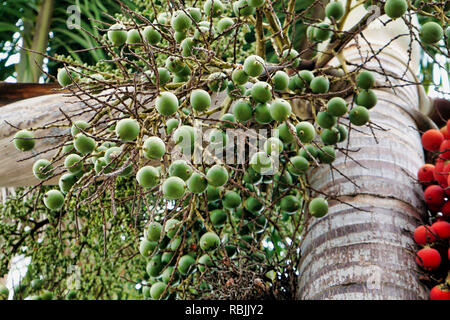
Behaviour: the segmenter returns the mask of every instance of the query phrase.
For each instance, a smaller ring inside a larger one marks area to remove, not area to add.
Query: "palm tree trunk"
[[[427,290],[419,281],[419,270],[414,260],[415,245],[412,238],[412,232],[419,223],[424,211],[422,190],[415,180],[417,170],[424,162],[424,156],[420,141],[420,134],[417,128],[420,121],[419,106],[424,99],[419,88],[412,86],[402,86],[394,89],[377,89],[378,104],[370,111],[371,121],[384,129],[379,131],[374,124],[371,129],[367,127],[351,130],[348,148],[359,152],[350,152],[348,158],[341,152],[333,164],[342,174],[323,166],[312,171],[308,177],[313,189],[336,198],[329,201],[330,209],[328,215],[320,219],[311,218],[306,228],[301,248],[302,257],[299,266],[298,299],[427,299]],[[405,84],[401,80],[417,81],[414,75],[417,61],[413,60],[408,69],[408,45],[398,41],[389,45],[376,58],[364,63],[364,58],[373,54],[365,41],[359,37],[358,45],[350,44],[343,53],[346,60],[378,72],[391,74],[390,80],[394,85]],[[375,52],[393,36],[376,30],[366,32],[365,36]],[[377,74],[377,86],[389,86],[385,76]],[[418,58],[412,49],[412,60]],[[339,146],[346,148],[346,141]]]

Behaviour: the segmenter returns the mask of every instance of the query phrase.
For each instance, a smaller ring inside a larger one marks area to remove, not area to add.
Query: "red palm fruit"
[[[450,218],[450,202],[446,202],[442,207],[440,211],[442,212],[444,218]]]
[[[414,232],[414,239],[417,244],[422,245],[426,245],[427,243],[431,243],[435,241],[436,239],[437,238],[433,235],[437,233],[433,230],[433,227],[422,225],[416,228]]]
[[[435,167],[433,172],[434,178],[439,184],[441,187],[445,188],[448,186],[448,182],[447,180],[448,175],[446,174],[444,174],[444,168],[445,164],[444,160],[440,159],[438,159],[437,161],[436,159]]]
[[[426,203],[432,205],[436,206],[440,205],[444,203],[444,189],[441,187],[437,185],[431,185],[426,188],[424,192],[424,196]]]
[[[417,177],[418,177],[419,182],[427,185],[434,180],[434,170],[435,166],[431,164],[424,164],[418,171]]]
[[[443,126],[440,130],[440,131],[443,135],[445,139],[450,139],[450,136],[447,125],[445,126]]]
[[[440,265],[441,261],[441,257],[439,253],[436,249],[425,247],[427,248],[420,249],[416,254],[416,263],[424,269],[429,271],[437,269]]]
[[[439,150],[439,148],[444,140],[444,136],[443,135],[439,130],[433,129],[428,129],[422,136],[421,140],[423,148],[426,150],[434,152]]]
[[[445,289],[443,288],[444,286],[442,283],[441,285],[437,285],[431,289],[430,294],[430,300],[450,300],[450,290]]]
[[[440,158],[447,160],[450,159],[450,140],[444,140],[441,144],[439,150],[440,154]]]
[[[441,211],[442,205],[440,204],[441,205],[436,205],[428,204],[427,206],[430,211],[436,213]]]
[[[431,227],[433,232],[441,239],[450,239],[450,223],[446,221],[440,220],[433,223]]]
[[[450,132],[450,118],[447,122],[446,127],[448,132]]]

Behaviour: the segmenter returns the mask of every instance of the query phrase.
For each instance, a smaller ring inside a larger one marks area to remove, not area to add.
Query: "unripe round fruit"
[[[375,78],[372,72],[367,71],[363,71],[359,73],[356,79],[356,83],[358,87],[366,90],[371,89],[375,84]]]
[[[182,50],[182,54],[184,57],[188,57],[193,55],[194,53],[193,49],[195,45],[194,39],[190,37],[188,37],[181,41],[180,46],[180,47]]]
[[[140,243],[139,250],[140,254],[144,257],[149,257],[157,246],[157,242],[146,240],[148,239],[142,239]]]
[[[360,91],[356,98],[356,103],[361,106],[365,107],[369,109],[373,108],[377,103],[377,97],[374,91],[370,89],[368,90],[364,90]]]
[[[271,92],[272,88],[268,83],[262,81],[258,81],[252,86],[251,91],[251,95],[254,100],[261,103],[265,103],[271,100],[272,96]]]
[[[417,177],[420,183],[425,184],[430,184],[434,179],[434,172],[435,166],[431,164],[424,164],[418,171]]]
[[[198,261],[198,268],[200,272],[204,272],[205,271],[207,267],[209,267],[213,266],[213,263],[211,257],[207,254],[205,254],[201,256]]]
[[[59,210],[63,207],[64,203],[64,196],[60,191],[56,190],[49,190],[44,196],[43,200],[46,207],[51,210]]]
[[[16,149],[20,151],[28,151],[34,148],[35,144],[34,136],[33,133],[25,129],[19,131],[15,134],[13,142]]]
[[[74,138],[79,132],[80,134],[81,130],[86,130],[86,128],[90,127],[90,124],[88,122],[81,120],[74,122],[71,128],[71,133]]]
[[[209,75],[208,80],[208,88],[214,92],[217,92],[225,90],[227,86],[227,75],[221,72],[216,72]]]
[[[65,194],[69,192],[72,187],[76,182],[77,181],[77,177],[74,174],[68,173],[64,174],[60,177],[58,184],[61,192]]]
[[[326,7],[325,8],[325,14],[329,19],[333,18],[336,22],[337,21],[342,18],[345,12],[344,7],[341,2],[337,1],[333,1],[333,2],[328,3]]]
[[[232,80],[235,84],[239,85],[243,85],[248,82],[249,76],[244,70],[240,68],[237,68],[233,70],[232,75]]]
[[[276,132],[281,140],[285,143],[287,144],[292,142],[293,140],[294,142],[294,138],[289,129],[286,123],[283,123],[276,128]]]
[[[214,202],[220,199],[221,195],[220,188],[217,188],[210,185],[208,185],[207,188],[207,198],[208,202]]]
[[[227,170],[223,167],[219,165],[215,165],[210,168],[209,169],[206,175],[209,184],[213,186],[218,187],[222,186],[227,183],[228,179],[228,174]]]
[[[162,226],[161,224],[155,221],[154,221],[150,223],[147,229],[146,237],[148,241],[159,241],[161,236]]]
[[[347,105],[344,99],[343,99],[339,97],[334,97],[328,101],[327,106],[327,112],[331,115],[336,117],[340,117],[344,115],[348,112]]]
[[[179,120],[174,118],[167,120],[166,123],[167,130],[167,134],[171,134],[173,130],[177,128],[179,124]]]
[[[224,226],[223,225],[227,219],[227,215],[224,210],[220,209],[215,209],[217,210],[210,211],[210,218],[211,222],[216,228]]]
[[[65,68],[60,68],[59,70],[58,68],[57,79],[59,84],[64,87],[69,85],[72,83],[72,79],[69,77],[68,73]]]
[[[33,168],[32,168],[34,176],[38,179],[43,180],[49,177],[53,174],[53,166],[50,164],[51,162],[45,159],[39,159],[33,164]]]
[[[170,81],[171,77],[170,71],[163,67],[161,67],[157,69],[158,71],[160,85],[163,86]],[[153,80],[156,84],[156,78],[153,74],[152,78],[152,82]]]
[[[314,40],[319,41],[324,41],[329,39],[332,35],[333,34],[329,24],[327,23],[319,23],[313,30],[313,36]]]
[[[76,173],[82,170],[83,168],[83,162],[81,161],[82,159],[79,155],[75,154],[71,154],[67,156],[64,162],[64,165],[69,172],[72,173]]]
[[[316,117],[317,123],[321,128],[328,129],[332,127],[336,124],[337,120],[334,116],[327,112],[319,112]]]
[[[175,219],[170,219],[166,222],[164,230],[169,238],[171,239],[174,237],[181,225],[181,223],[179,220]]]
[[[252,106],[245,100],[241,100],[237,101],[233,108],[233,114],[238,122],[245,122],[251,119],[253,110]]]
[[[310,123],[306,121],[302,121],[296,125],[296,129],[297,135],[302,143],[309,143],[314,139],[315,135],[315,130],[314,126]]]
[[[298,155],[303,157],[309,161],[310,161],[314,160],[310,157],[318,158],[318,149],[311,144],[305,144],[304,147],[302,147],[298,154]]]
[[[395,19],[396,19],[402,16],[406,11],[408,6],[406,0],[387,0],[384,7],[385,12],[390,18]]]
[[[166,179],[162,185],[162,190],[163,194],[166,199],[173,200],[180,199],[185,193],[186,186],[185,181],[178,177],[173,176],[175,177],[170,177]]]
[[[327,93],[329,89],[329,81],[326,77],[322,76],[318,76],[311,80],[310,86],[312,91],[312,92],[318,94]]]
[[[319,198],[314,198],[309,204],[309,211],[311,215],[317,218],[321,218],[322,217],[328,213],[328,204],[326,200],[324,198],[318,197]]]
[[[40,298],[42,300],[53,300],[54,296],[55,295],[51,292],[47,290],[45,290],[41,293]]]
[[[192,7],[188,7],[190,8],[186,8],[186,10],[193,19],[198,23],[201,21],[202,17],[202,13],[200,9],[198,8]]]
[[[233,191],[227,191],[223,197],[222,202],[224,208],[229,209],[233,209],[237,208],[241,204],[242,200],[240,196],[237,192]]]
[[[178,32],[185,32],[190,27],[192,23],[191,19],[186,13],[181,10],[177,10],[172,16],[171,21],[171,25],[174,30]]]
[[[111,42],[113,44],[119,46],[125,43],[127,39],[128,35],[126,30],[124,26],[120,24],[115,24],[110,27],[108,32],[107,33],[108,38]]]
[[[143,34],[143,38],[149,43],[153,45],[158,44],[161,40],[162,36],[161,35],[155,28],[151,26],[146,26],[148,27],[145,27],[142,33]]]
[[[173,93],[169,92],[161,92],[155,102],[155,105],[159,113],[165,116],[169,116],[175,114],[179,106],[179,102],[177,98]]]
[[[74,142],[74,146],[77,151],[85,155],[91,153],[95,148],[96,144],[94,139],[85,135],[81,133],[80,133],[75,137]]]
[[[157,282],[153,284],[150,289],[150,295],[154,300],[158,300],[161,298],[164,291],[167,285],[165,283],[161,282]]]
[[[146,139],[143,145],[144,157],[148,159],[160,159],[164,154],[166,150],[165,143],[158,137],[154,136],[147,139]]]
[[[289,102],[283,99],[277,98],[271,103],[270,108],[270,113],[272,118],[277,121],[284,121],[288,119],[292,111],[292,108]]]
[[[174,267],[172,266],[170,266],[166,268],[161,275],[161,278],[165,284],[169,283],[169,282],[172,277],[172,283],[177,283],[179,280],[180,276],[177,270],[174,271]],[[173,274],[173,279],[172,276],[172,272]]]
[[[254,154],[253,155],[250,160],[249,163],[252,169],[259,173],[263,173],[266,172],[272,168],[272,159],[264,152],[258,152]]]
[[[361,106],[355,106],[349,113],[349,119],[351,123],[357,126],[361,126],[369,122],[369,118],[370,118],[368,110],[365,107]]]
[[[194,109],[201,112],[206,110],[210,107],[211,103],[211,98],[208,92],[202,89],[197,89],[193,91],[192,92],[190,98],[190,102],[193,108]]]
[[[437,285],[431,289],[430,294],[430,300],[438,300],[449,301],[450,299],[450,290],[446,289],[444,289],[444,285]]]
[[[307,159],[305,157],[301,156],[294,156],[289,159],[288,170],[292,175],[298,176],[305,173],[308,169],[309,167],[309,163]]]
[[[334,148],[330,146],[324,146],[321,151],[319,148],[318,153],[319,158],[321,162],[322,163],[329,164],[333,162],[336,158],[336,153]]]
[[[244,60],[244,64],[243,66],[244,70],[248,75],[253,77],[257,77],[262,74],[264,70],[264,66],[265,64],[264,60],[260,57],[256,55],[250,55]]]
[[[265,4],[265,0],[247,0],[248,5],[254,8],[258,8],[263,6]]]
[[[223,33],[226,29],[230,28],[234,23],[234,22],[231,18],[227,17],[225,17],[218,21],[217,25],[217,29],[219,33]],[[231,30],[226,33],[226,34],[230,34],[232,30]]]
[[[286,212],[291,213],[295,212],[301,208],[301,204],[297,197],[292,195],[288,195],[284,197],[283,197],[280,202],[280,207],[282,211]]]
[[[276,72],[272,78],[274,86],[274,89],[277,91],[284,91],[288,88],[289,80],[289,76],[283,71],[280,70]]]
[[[444,190],[441,186],[435,185],[431,185],[426,188],[424,192],[424,199],[427,204],[432,205],[440,205],[444,203]]]
[[[421,27],[420,34],[420,39],[426,44],[435,44],[439,42],[443,37],[444,33],[442,27],[437,23],[433,21],[431,21],[426,23]]]
[[[211,12],[212,13],[212,17],[218,17],[223,12],[224,8],[224,6],[220,0],[206,0],[203,7],[204,11],[204,12],[207,16],[211,16]]]
[[[294,49],[287,49],[283,51],[282,56],[286,63],[291,65],[291,67],[296,68],[300,63],[299,53]]]
[[[191,266],[195,264],[195,259],[191,256],[187,254],[180,258],[178,265],[178,271],[183,275],[187,275],[190,270]]]
[[[435,241],[436,237],[434,236],[435,232],[432,227],[428,226],[420,225],[422,226],[419,226],[415,229],[413,237],[416,243],[420,245],[426,245],[427,243],[431,243]]]
[[[165,66],[168,70],[174,73],[178,73],[179,72],[184,68],[185,64],[181,57],[174,56],[170,56],[166,61]]]
[[[182,153],[188,153],[193,151],[193,149],[196,139],[196,134],[194,128],[190,126],[184,125],[182,125],[173,132],[173,136],[172,137],[176,145],[181,149]]]
[[[422,135],[421,139],[422,145],[425,150],[434,152],[438,151],[443,141],[444,141],[444,137],[440,131],[435,129],[429,129]]]
[[[259,199],[251,196],[246,199],[244,205],[246,209],[255,215],[256,215],[262,211],[264,207],[264,206],[263,202]]]
[[[330,128],[332,129],[324,129],[321,134],[321,139],[324,145],[331,145],[336,144],[339,140],[339,130],[335,127]]]
[[[121,147],[116,147],[114,146],[109,148],[105,151],[105,155],[104,157],[107,164],[111,163],[112,162],[120,156],[123,150]]]
[[[337,127],[338,131],[339,129],[340,137],[338,142],[342,142],[346,140],[347,140],[348,135],[348,131],[345,126],[341,125],[343,124],[338,124]]]
[[[262,103],[264,104],[258,104],[254,110],[254,115],[255,121],[261,124],[265,124],[269,123],[273,120],[270,113],[270,109],[268,104],[266,103]]]
[[[306,87],[306,86],[311,84],[311,82],[314,78],[314,76],[312,72],[307,70],[303,70],[298,73],[298,80],[297,85],[301,87],[302,88]]]
[[[443,239],[450,239],[450,223],[446,221],[440,220],[432,224],[431,228],[438,237],[438,238]]]
[[[119,121],[118,122],[115,130],[116,134],[121,140],[128,141],[132,141],[136,139],[139,134],[140,130],[140,126],[137,120],[129,118],[127,119],[123,119]]]
[[[218,235],[216,233],[212,232],[207,232],[201,236],[200,241],[200,248],[205,251],[210,251],[216,249],[220,244],[220,239]]]
[[[173,161],[169,167],[169,175],[172,176],[176,176],[184,180],[185,181],[189,179],[193,172],[193,171],[192,167],[188,165],[186,161],[181,159]]]
[[[187,186],[189,190],[190,191],[198,194],[203,193],[206,189],[208,185],[207,179],[202,175],[196,172],[194,172],[191,176],[187,182]]]
[[[282,151],[284,146],[281,140],[276,137],[271,137],[267,139],[264,144],[264,149],[267,154],[270,155],[271,155],[273,151],[274,154],[280,154]]]
[[[236,16],[246,17],[247,16],[253,15],[255,12],[255,8],[248,5],[247,0],[238,0],[233,3],[233,12],[234,12]]]
[[[436,269],[440,266],[441,262],[441,257],[439,253],[436,249],[430,248],[424,248],[420,250],[419,250],[416,255],[416,263],[420,266],[426,270],[431,271]]]
[[[147,188],[151,188],[155,186],[159,183],[159,173],[157,169],[152,166],[144,166],[137,172],[136,177],[138,184],[142,187]]]
[[[126,43],[129,44],[133,44],[142,43],[141,38],[138,30],[134,29],[130,29],[127,34],[127,38]]]

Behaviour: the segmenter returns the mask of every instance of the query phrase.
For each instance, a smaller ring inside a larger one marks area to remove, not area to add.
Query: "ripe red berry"
[[[444,140],[441,144],[439,150],[440,154],[440,158],[447,160],[450,159],[450,140]]]
[[[431,164],[424,164],[418,171],[417,177],[418,177],[419,182],[427,185],[431,183],[434,179],[434,172],[435,166]]]
[[[433,223],[431,227],[435,234],[441,239],[450,239],[450,223],[446,221],[441,220],[434,223]]]
[[[431,243],[435,241],[436,239],[437,238],[433,235],[437,233],[433,230],[433,227],[422,225],[416,228],[414,232],[414,239],[417,244],[422,245],[426,245],[427,243]]]
[[[444,136],[443,135],[439,130],[433,129],[429,129],[423,134],[421,139],[422,145],[425,150],[432,151],[438,151],[441,145],[444,140]]]
[[[437,185],[431,185],[426,188],[424,192],[424,197],[427,204],[436,205],[440,205],[444,203],[444,189],[441,187]]]
[[[437,285],[431,289],[430,294],[430,300],[450,300],[450,290],[446,289],[443,288],[443,285]]]
[[[440,211],[441,211],[442,205],[436,205],[428,204],[427,206],[429,211],[436,213]]]
[[[450,134],[448,130],[448,126],[446,125],[447,126],[443,126],[440,130],[440,131],[443,135],[445,139],[450,139]]]
[[[450,202],[446,202],[442,207],[440,211],[442,212],[444,218],[450,218]]]
[[[448,184],[447,178],[448,180],[448,174],[445,174],[444,172],[445,161],[441,159],[437,159],[435,164],[434,173],[433,171],[434,178],[439,184],[441,187],[445,188],[449,185]]]
[[[437,269],[440,265],[441,261],[441,257],[439,253],[436,249],[430,248],[424,248],[420,250],[419,250],[416,255],[416,263],[424,269],[429,271]]]

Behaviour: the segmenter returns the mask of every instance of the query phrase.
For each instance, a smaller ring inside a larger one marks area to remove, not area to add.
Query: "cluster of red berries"
[[[450,218],[450,119],[446,125],[439,130],[433,129],[428,130],[423,134],[421,139],[423,148],[433,154],[434,164],[428,163],[423,165],[419,170],[417,176],[419,181],[424,187],[424,199],[427,205],[430,214],[429,218],[430,224],[417,227],[414,233],[414,241],[423,248],[416,253],[416,261],[420,267],[430,273],[430,278],[433,282],[435,286],[431,289],[430,296],[430,300],[450,300]]]

